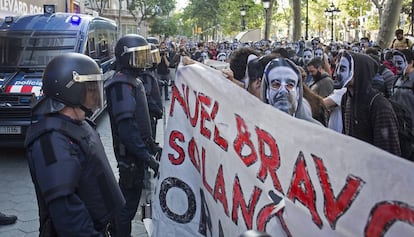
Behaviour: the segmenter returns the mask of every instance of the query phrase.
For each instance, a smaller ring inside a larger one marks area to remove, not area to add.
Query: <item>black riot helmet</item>
[[[136,34],[127,34],[118,40],[115,47],[115,53],[117,65],[120,69],[125,68],[130,68],[143,69],[152,67],[152,63],[151,50],[150,46],[144,37]]]
[[[43,74],[42,91],[44,96],[34,108],[34,114],[45,114],[58,112],[66,106],[71,107],[78,107],[85,111],[86,116],[91,116],[94,111],[103,107],[103,76],[102,71],[96,62],[88,56],[77,53],[65,53],[54,58],[48,63]]]

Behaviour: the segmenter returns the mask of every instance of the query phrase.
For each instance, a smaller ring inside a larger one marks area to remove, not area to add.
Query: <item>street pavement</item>
[[[25,151],[22,149],[2,149],[0,153],[0,212],[16,215],[18,219],[15,224],[11,225],[0,226],[0,237],[32,237],[39,236],[39,227],[37,202],[33,184],[30,175],[26,159]],[[108,113],[104,112],[97,120],[97,129],[100,134],[107,155],[116,177],[118,178],[118,171],[116,167],[116,161],[112,147],[112,138]],[[164,106],[165,110],[163,119],[158,120],[156,140],[162,147],[164,143],[164,132],[170,105],[170,101],[165,101]],[[137,237],[149,237],[141,220],[141,208],[139,207],[132,226],[132,236]],[[145,189],[141,197],[141,205],[145,201],[152,190]],[[152,182],[151,189],[154,190],[154,182]]]

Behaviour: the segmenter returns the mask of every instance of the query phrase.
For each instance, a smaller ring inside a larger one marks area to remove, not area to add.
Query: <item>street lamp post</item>
[[[241,24],[242,31],[245,31],[246,27],[245,17],[246,15],[246,8],[244,4],[240,9],[240,13],[242,17]]]
[[[340,12],[339,8],[335,6],[333,2],[332,2],[328,9],[327,7],[324,12],[325,12],[326,17],[330,15],[331,19],[331,42],[335,41],[334,40],[334,15],[335,15]]]
[[[265,32],[264,39],[267,40],[269,39],[269,34],[268,17],[268,10],[270,6],[270,0],[262,0],[263,2],[263,7],[265,11]]]
[[[305,40],[308,40],[308,35],[309,19],[309,8],[308,3],[309,5],[309,0],[306,0],[306,15],[305,30]]]

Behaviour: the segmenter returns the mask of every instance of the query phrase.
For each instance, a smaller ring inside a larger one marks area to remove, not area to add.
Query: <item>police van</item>
[[[117,38],[117,27],[114,21],[102,17],[89,15],[68,13],[52,13],[11,17],[6,17],[0,24],[0,147],[22,147],[27,129],[31,122],[31,114],[33,106],[38,102],[42,95],[41,89],[42,85],[42,75],[46,66],[51,59],[58,55],[70,52],[76,52],[85,54],[93,58],[101,67],[104,74],[104,79],[110,78],[114,72],[110,67],[115,59],[114,48]],[[90,119],[96,119],[103,110],[96,112]]]

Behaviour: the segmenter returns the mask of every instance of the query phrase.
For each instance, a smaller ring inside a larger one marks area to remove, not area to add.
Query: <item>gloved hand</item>
[[[159,162],[161,155],[162,151],[162,147],[157,144],[158,143],[152,142],[150,146],[150,154],[154,156],[155,156],[156,160],[158,160]]]
[[[158,157],[159,156],[160,156],[162,152],[162,147],[160,147],[158,143],[157,143],[151,138],[148,139],[144,141],[147,147],[148,151],[151,155],[157,156],[157,153],[159,153]]]
[[[154,172],[154,177],[156,177],[158,175],[159,163],[155,157],[156,156],[152,156],[151,154],[149,161],[148,160],[148,165]]]

